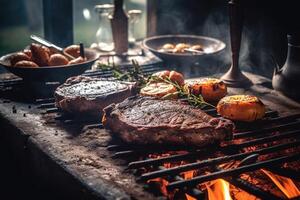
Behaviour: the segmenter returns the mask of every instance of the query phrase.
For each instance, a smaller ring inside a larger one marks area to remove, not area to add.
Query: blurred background
[[[274,65],[272,55],[281,66],[285,62],[287,46],[286,34],[291,33],[298,32],[300,24],[296,22],[298,15],[297,7],[293,1],[277,2],[275,1],[243,0],[245,17],[242,46],[241,49],[240,65],[243,70],[259,73],[268,77],[272,76]],[[154,33],[158,35],[163,34],[177,34],[181,33],[190,34],[203,35],[217,38],[222,40],[229,46],[228,8],[226,0],[166,0],[162,1],[148,0],[125,0],[125,10],[137,9],[142,11],[140,18],[135,25],[134,33],[136,38],[140,40],[147,36],[147,1],[155,2],[156,27]],[[44,35],[43,4],[43,0],[0,0],[0,55],[19,50],[23,48],[30,43],[29,38],[30,34]],[[75,43],[82,42],[88,46],[96,41],[96,32],[100,25],[98,14],[94,11],[94,6],[99,4],[112,3],[112,0],[73,0],[71,4],[73,13],[73,37]],[[230,63],[230,50],[228,47],[225,54],[220,58],[226,68]],[[65,13],[55,13],[57,17]],[[71,30],[63,30],[67,32]]]

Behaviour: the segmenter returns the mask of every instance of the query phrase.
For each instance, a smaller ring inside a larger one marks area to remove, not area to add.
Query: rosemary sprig
[[[171,81],[169,78],[163,78],[156,76],[148,76],[144,75],[142,71],[140,66],[136,60],[132,60],[133,65],[132,69],[128,69],[127,71],[120,69],[120,67],[114,64],[114,62],[113,61],[112,65],[107,65],[99,64],[98,67],[102,69],[108,70],[108,69],[112,70],[112,71],[114,78],[118,79],[119,80],[132,82],[136,82],[137,85],[139,89],[143,87],[148,83],[155,82],[164,82],[173,85],[177,90],[177,92],[170,94],[165,95],[163,98],[166,99],[170,98],[173,96],[179,96],[179,100],[180,99],[189,103],[189,104],[194,106],[198,108],[203,108],[207,106],[214,107],[213,105],[205,101],[201,95],[195,96],[197,95],[191,94],[176,82]]]
[[[147,78],[143,73],[140,66],[137,61],[133,59],[132,62],[133,67],[131,68],[126,70],[126,71],[121,69],[120,67],[114,64],[114,62],[113,61],[112,65],[106,65],[100,64],[97,66],[101,69],[107,70],[109,69],[112,71],[113,77],[117,79],[122,81],[135,82],[139,88],[143,87],[147,82]]]
[[[196,95],[189,93],[189,91],[187,91],[181,86],[176,82],[171,81],[168,77],[164,78],[162,78],[157,76],[153,76],[151,77],[149,82],[153,81],[157,82],[158,81],[162,81],[169,84],[172,84],[177,90],[176,94],[178,94],[180,99],[184,101],[187,101],[189,104],[194,106],[198,108],[203,108],[207,106],[209,106],[215,108],[215,106],[205,101],[201,95],[196,96]],[[165,97],[168,98],[168,96]]]

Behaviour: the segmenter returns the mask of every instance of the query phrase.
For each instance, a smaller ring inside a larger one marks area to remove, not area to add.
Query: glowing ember
[[[274,174],[266,170],[262,169],[261,169],[275,184],[289,199],[300,196],[300,192],[296,185],[294,183],[291,179]]]
[[[229,187],[229,183],[222,179],[216,179],[216,180],[209,182],[211,183],[206,185],[206,186],[208,193],[208,199],[211,200],[232,200],[231,196],[230,195]]]
[[[154,179],[148,180],[148,183],[153,182],[157,182],[160,186],[160,191],[163,195],[168,196],[168,193],[167,188],[166,188],[169,183],[168,181],[162,178],[156,178]]]
[[[186,199],[189,200],[195,200],[197,199],[187,194],[185,194]]]
[[[188,171],[181,173],[182,177],[186,180],[192,179],[194,176],[194,174],[195,170],[190,170],[192,171]]]

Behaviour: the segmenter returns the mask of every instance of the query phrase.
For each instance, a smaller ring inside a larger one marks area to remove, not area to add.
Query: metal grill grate
[[[243,139],[250,138],[240,143],[231,143],[210,148],[202,148],[178,146],[152,146],[151,149],[144,146],[135,145],[133,146],[121,144],[112,144],[106,148],[112,152],[112,157],[116,159],[123,159],[128,161],[128,170],[135,172],[143,168],[151,168],[151,171],[144,173],[136,173],[139,180],[145,183],[149,180],[156,178],[163,178],[169,182],[167,189],[171,191],[178,188],[196,199],[203,199],[205,196],[205,192],[198,189],[196,185],[219,178],[223,178],[235,186],[245,191],[262,199],[281,199],[271,193],[266,191],[238,177],[243,173],[252,172],[259,169],[264,168],[280,175],[299,181],[300,173],[294,170],[281,168],[280,164],[299,160],[300,156],[300,152],[290,155],[283,155],[279,157],[260,161],[255,161],[258,157],[293,148],[298,147],[300,143],[300,114],[296,114],[282,117],[278,116],[278,112],[269,110],[263,120],[252,123],[250,129],[247,123],[238,123],[236,133],[235,131],[233,141]],[[193,170],[198,170],[208,166],[212,170],[210,174],[199,175],[189,180],[184,180],[179,174]],[[253,161],[231,169],[222,169],[217,166],[232,161],[251,160],[252,157],[257,158]],[[53,107],[54,103],[47,99],[39,102],[47,102],[41,104],[40,108],[45,108],[47,113],[59,112],[59,109]],[[246,152],[240,152],[244,148],[270,143],[283,140],[287,140],[286,142],[282,142]],[[185,151],[185,153],[180,153],[157,158],[149,158],[149,154],[163,154],[170,151]],[[103,128],[102,124],[91,121],[79,121],[86,124],[85,128]],[[61,120],[65,123],[78,123],[78,121],[74,120],[67,115],[58,115],[57,120]],[[184,160],[185,164],[168,168],[163,167],[165,163],[176,163]],[[215,109],[208,109],[204,111],[213,116],[218,116]],[[217,152],[221,152],[226,155],[220,156],[215,156]],[[210,159],[198,160],[204,156]]]
[[[138,169],[151,166],[155,170],[141,174],[138,179],[145,181],[156,178],[164,178],[169,182],[167,189],[171,191],[175,189],[180,189],[197,199],[203,199],[204,193],[196,187],[198,184],[217,179],[222,178],[239,188],[262,199],[281,199],[271,193],[264,191],[251,183],[239,178],[241,174],[254,171],[263,168],[265,168],[275,173],[298,181],[300,176],[300,172],[292,170],[279,168],[278,165],[288,162],[299,160],[300,152],[295,153],[291,155],[283,155],[279,157],[250,163],[231,169],[220,169],[218,165],[232,161],[240,161],[244,159],[248,159],[254,156],[258,157],[280,151],[298,147],[300,143],[300,129],[300,115],[298,114],[283,117],[279,117],[275,111],[268,111],[264,120],[252,125],[253,129],[239,131],[239,128],[243,129],[248,124],[239,124],[236,133],[234,133],[234,140],[240,139],[251,138],[248,140],[237,144],[233,143],[226,145],[208,149],[197,149],[185,148],[181,149],[177,147],[162,150],[158,148],[150,148],[156,150],[149,150],[139,146],[125,148],[124,146],[113,145],[108,147],[108,150],[115,152],[113,157],[122,159],[135,158],[144,157],[145,159],[133,161],[128,163],[128,169]],[[199,175],[188,180],[184,180],[180,175],[182,173],[203,168],[208,167],[214,170],[209,174]],[[150,154],[170,151],[171,150],[188,150],[183,154],[177,154],[153,159],[145,157]],[[284,140],[286,139],[293,139],[290,141],[284,142],[241,153],[243,148]],[[176,166],[167,169],[163,167],[164,163],[175,163],[181,161],[187,162],[185,164]],[[218,152],[222,152],[227,155],[221,156],[209,157],[210,155],[214,156]],[[217,116],[214,110],[207,110],[207,112],[214,116]],[[207,156],[209,159],[198,160],[198,158]]]
[[[128,170],[136,174],[138,179],[144,183],[151,179],[158,178],[163,178],[169,182],[167,189],[170,191],[178,189],[197,199],[203,199],[206,191],[202,191],[196,186],[202,183],[219,178],[222,178],[239,188],[262,199],[280,199],[280,197],[274,195],[239,177],[241,174],[254,171],[263,168],[280,175],[291,178],[299,182],[300,172],[290,169],[281,168],[280,164],[299,160],[300,156],[300,151],[290,154],[284,154],[275,158],[273,157],[263,160],[257,158],[268,155],[273,153],[299,147],[300,141],[300,114],[296,114],[282,117],[275,111],[268,110],[264,119],[251,124],[243,123],[237,123],[237,129],[234,135],[233,142],[212,147],[201,148],[180,146],[151,146],[151,148],[145,148],[145,146],[134,145],[134,146],[118,143],[108,146],[107,150],[112,152],[112,157],[118,159],[122,159],[126,161]],[[38,99],[36,101],[43,113],[56,113],[55,120],[59,120],[65,124],[84,124],[86,128],[90,129],[95,128],[103,128],[102,124],[97,121],[86,119],[80,120],[62,112],[54,106],[54,98]],[[181,174],[192,170],[199,170],[205,168],[210,168],[210,174],[200,174],[188,180],[184,180]],[[112,76],[112,72],[108,70],[91,72],[84,73],[85,75],[93,77],[101,77],[108,78]],[[223,169],[218,166],[232,161],[238,161],[242,164],[233,168]],[[6,81],[0,82],[0,86],[12,86],[22,84],[22,80],[18,79],[16,80]],[[163,69],[158,67],[148,66],[142,66],[143,70],[147,75]],[[170,152],[179,152],[174,154],[150,159],[149,154],[164,154]],[[163,167],[165,163],[177,163],[183,161],[184,164],[167,168]],[[216,109],[206,109],[205,112],[213,116],[218,116]],[[242,152],[242,149],[261,145],[260,148]],[[146,172],[142,170],[143,168],[147,168]],[[234,142],[234,141],[244,140],[241,142]],[[262,145],[269,144],[266,146]]]

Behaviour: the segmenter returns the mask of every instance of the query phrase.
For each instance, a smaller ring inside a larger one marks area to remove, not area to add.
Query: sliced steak
[[[133,95],[135,86],[131,83],[121,82],[113,80],[106,80],[97,78],[93,78],[82,76],[70,77],[64,84],[63,84],[57,88],[54,95],[55,97],[56,106],[61,109],[67,112],[78,114],[84,114],[96,117],[101,117],[103,108],[104,108],[112,103],[117,103],[122,101],[128,97]]]
[[[111,130],[113,134],[117,134],[121,139],[128,143],[143,144],[168,144],[191,145],[203,146],[205,145],[232,138],[232,131],[234,124],[229,120],[221,118],[215,118],[208,115],[199,109],[183,103],[179,101],[169,100],[162,100],[151,97],[144,97],[134,96],[136,97],[131,97],[118,104],[113,104],[105,108],[104,111],[103,123],[105,128]]]

